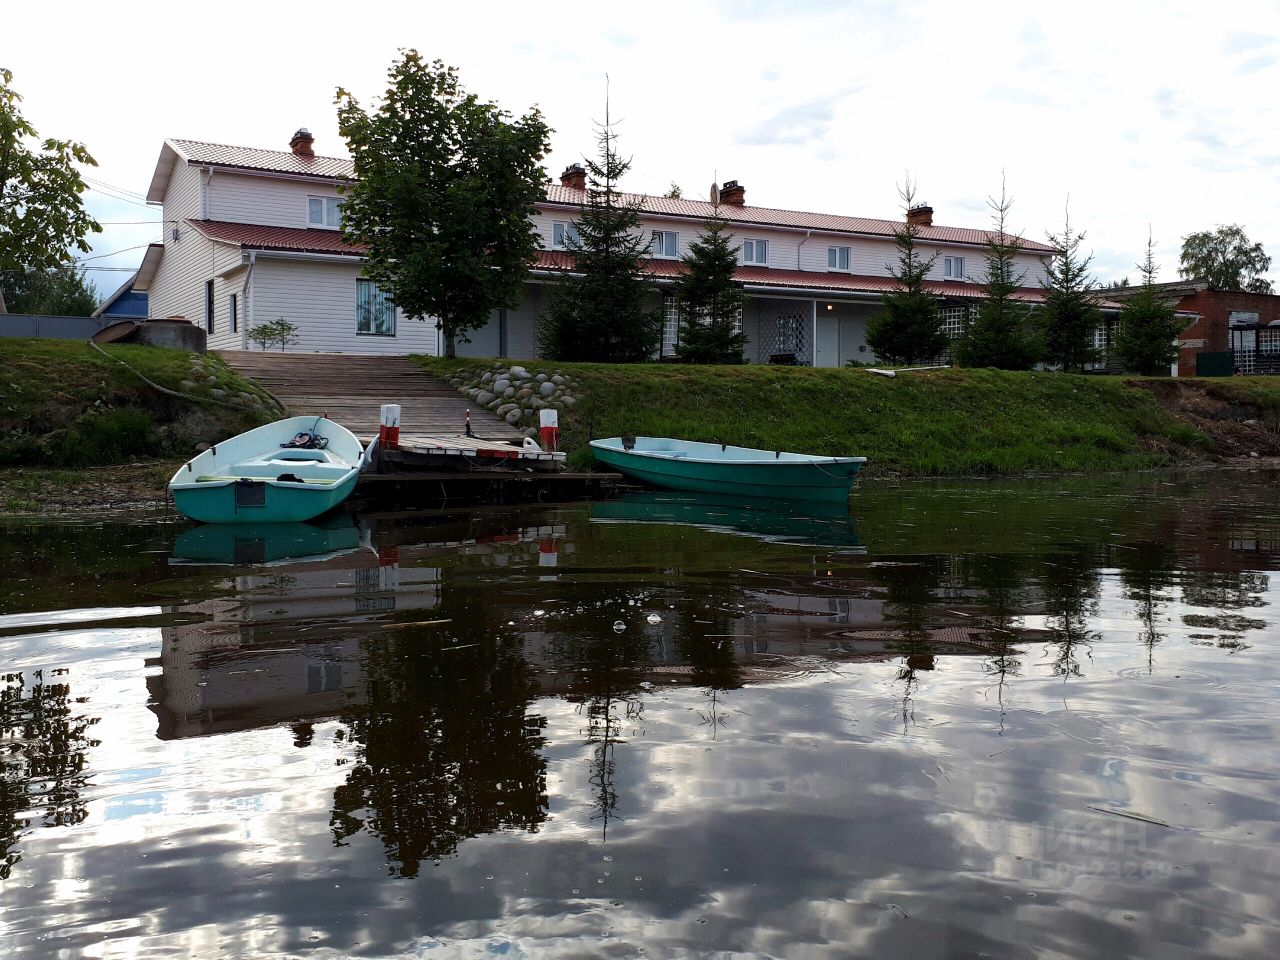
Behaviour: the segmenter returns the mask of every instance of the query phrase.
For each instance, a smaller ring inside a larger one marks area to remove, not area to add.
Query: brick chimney
[[[933,208],[927,204],[923,203],[911,207],[907,212],[906,217],[906,222],[910,225],[921,227],[932,226],[933,220]]]
[[[745,188],[735,180],[731,180],[726,182],[720,187],[719,198],[721,204],[743,207],[745,203]]]
[[[313,144],[315,140],[306,127],[297,129],[289,144],[292,151],[295,155],[306,159],[310,159],[314,157]]]
[[[578,163],[574,163],[567,166],[560,176],[560,181],[563,187],[578,190],[586,190],[586,171],[582,164]]]

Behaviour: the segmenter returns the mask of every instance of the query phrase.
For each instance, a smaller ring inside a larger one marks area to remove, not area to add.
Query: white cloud
[[[28,38],[5,52],[28,116],[44,135],[82,139],[101,162],[96,178],[144,192],[163,137],[174,136],[283,148],[295,127],[309,125],[322,152],[341,152],[331,100],[339,84],[367,99],[377,95],[396,50],[409,45],[458,66],[468,88],[517,112],[538,103],[554,128],[551,174],[593,147],[592,121],[602,116],[607,72],[624,151],[635,156],[630,187],[661,192],[674,180],[689,189],[717,176],[742,180],[750,203],[881,217],[897,216],[895,184],[910,169],[943,225],[982,226],[979,206],[1007,170],[1017,228],[1030,238],[1058,228],[1066,195],[1102,266],[1136,261],[1151,224],[1167,278],[1173,278],[1182,235],[1220,223],[1242,223],[1252,238],[1280,252],[1280,211],[1269,203],[1280,145],[1280,106],[1263,88],[1274,77],[1280,10],[1255,6],[1244,34],[1212,5],[1085,2],[1068,10],[965,7],[929,0],[905,8],[882,3],[687,2],[649,5],[643,17],[624,7],[572,10],[499,2],[484,9],[376,3],[360,7],[322,1],[306,8],[263,6],[252,18],[202,16],[198,30],[180,27],[164,4],[134,4],[126,16],[97,4],[22,5],[6,13],[6,33]],[[94,242],[99,253],[132,246],[141,231],[112,227]],[[112,262],[137,262],[138,250]],[[46,55],[56,37],[59,57]]]

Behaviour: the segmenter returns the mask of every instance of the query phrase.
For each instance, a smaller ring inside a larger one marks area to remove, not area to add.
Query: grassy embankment
[[[561,416],[562,441],[573,466],[588,465],[587,439],[625,434],[662,436],[831,455],[865,454],[870,476],[983,476],[1130,470],[1206,461],[1263,446],[1262,455],[1280,453],[1280,378],[1204,381],[1142,381],[1121,377],[947,369],[884,378],[853,369],[574,364],[527,361],[531,373],[560,371],[573,379],[580,402]],[[419,357],[419,362],[434,375],[473,378],[494,367],[494,361]],[[1210,424],[1220,414],[1240,422],[1257,419],[1234,444],[1224,444]],[[1188,396],[1202,400],[1188,416],[1181,401]]]
[[[109,345],[103,348],[161,386],[199,397],[215,397],[249,406],[239,409],[169,396],[150,387],[133,372],[80,341],[0,338],[0,466],[28,468],[6,472],[0,486],[5,492],[0,506],[10,511],[39,509],[43,499],[58,500],[60,491],[88,482],[83,468],[161,459],[176,463],[191,456],[198,442],[214,442],[272,418],[275,410],[263,389],[237,376],[216,356],[130,345]]]

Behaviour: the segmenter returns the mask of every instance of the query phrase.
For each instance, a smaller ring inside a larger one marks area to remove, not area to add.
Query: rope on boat
[[[206,397],[179,392],[160,385],[151,380],[127,362],[104,351],[101,346],[89,339],[88,344],[105,357],[124,366],[150,387],[166,395],[198,402],[218,405],[246,412],[253,412],[253,407],[244,404],[226,401],[211,397]],[[277,407],[280,412],[286,412],[288,408],[273,394],[264,388],[260,387]]]

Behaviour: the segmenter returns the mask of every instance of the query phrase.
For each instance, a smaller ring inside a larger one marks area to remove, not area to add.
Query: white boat
[[[303,521],[317,517],[343,502],[354,489],[364,461],[364,451],[358,439],[342,425],[322,417],[292,417],[257,428],[210,447],[179,468],[168,485],[179,511],[192,519],[210,523],[267,523]]]

